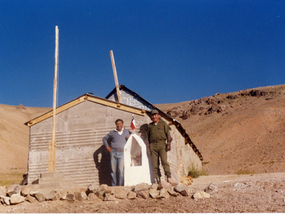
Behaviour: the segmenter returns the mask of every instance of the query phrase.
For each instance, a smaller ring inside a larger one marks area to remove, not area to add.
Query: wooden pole
[[[121,98],[119,87],[118,79],[117,77],[117,73],[116,69],[115,62],[113,54],[113,52],[111,49],[110,54],[112,65],[113,71],[115,82],[117,94],[118,99],[119,103],[122,103]]]
[[[55,28],[55,64],[54,79],[54,83],[53,102],[53,114],[52,133],[52,140],[49,151],[49,158],[48,171],[53,172],[55,172],[56,154],[56,144],[55,140],[56,122],[56,103],[57,87],[58,61],[58,34],[59,30],[57,25]]]

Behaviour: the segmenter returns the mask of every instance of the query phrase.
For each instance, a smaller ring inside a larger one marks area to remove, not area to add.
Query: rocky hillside
[[[285,168],[285,147],[283,146],[285,138],[285,85],[275,86],[244,90],[236,92],[224,94],[218,94],[197,100],[173,104],[157,104],[158,107],[182,123],[187,132],[204,157],[203,168],[210,174],[264,173],[269,172],[283,172]],[[52,108],[37,108],[18,106],[0,105],[0,145],[1,149],[0,153],[1,159],[0,172],[8,172],[15,170],[25,173],[27,165],[28,153],[29,129],[23,123],[50,110]]]
[[[283,146],[285,138],[285,85],[274,86],[251,89],[225,94],[217,94],[197,100],[173,104],[161,104],[157,106],[182,123],[187,132],[204,157],[203,167],[210,174],[222,174],[283,172],[285,167],[284,157],[285,147]]]

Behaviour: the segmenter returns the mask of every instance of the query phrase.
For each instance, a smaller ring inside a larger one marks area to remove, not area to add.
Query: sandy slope
[[[33,118],[44,113],[52,108],[42,108],[24,107],[21,105],[18,106],[0,105],[0,145],[1,149],[0,154],[1,160],[0,171],[3,172],[18,170],[24,173],[27,167],[28,150],[29,136],[29,128],[23,124]]]

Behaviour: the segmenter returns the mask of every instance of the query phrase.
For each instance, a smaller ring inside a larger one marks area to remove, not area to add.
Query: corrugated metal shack
[[[65,177],[71,179],[79,185],[86,186],[92,183],[110,185],[110,170],[109,155],[102,143],[102,139],[107,133],[115,128],[115,120],[119,118],[124,120],[126,129],[130,129],[130,124],[133,114],[137,125],[135,132],[144,139],[145,132],[148,124],[151,120],[149,111],[153,109],[153,105],[145,100],[137,94],[122,85],[120,87],[122,103],[117,103],[116,92],[115,88],[105,99],[89,94],[85,94],[57,108],[56,129],[56,171],[64,174]],[[52,111],[51,111],[25,123],[30,129],[29,151],[28,162],[28,182],[29,184],[38,179],[41,173],[48,172],[48,153],[49,143],[52,137]],[[178,175],[186,175],[193,165],[197,170],[202,168],[201,162],[203,159],[200,153],[187,134],[179,122],[175,120],[160,110],[160,114],[169,125],[171,129],[171,134],[173,138],[172,149],[169,153],[168,156],[171,167]]]

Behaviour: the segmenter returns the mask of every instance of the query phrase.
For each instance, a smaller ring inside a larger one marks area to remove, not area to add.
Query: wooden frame
[[[136,108],[126,105],[115,102],[98,97],[93,96],[86,94],[82,96],[61,106],[57,108],[56,109],[56,114],[60,113],[70,108],[87,100],[90,101],[107,106],[115,108],[121,110],[144,116],[146,113],[146,111],[141,109]],[[47,113],[40,116],[25,123],[25,125],[27,125],[29,127],[38,123],[44,120],[53,116],[53,110],[52,110],[48,112]]]

